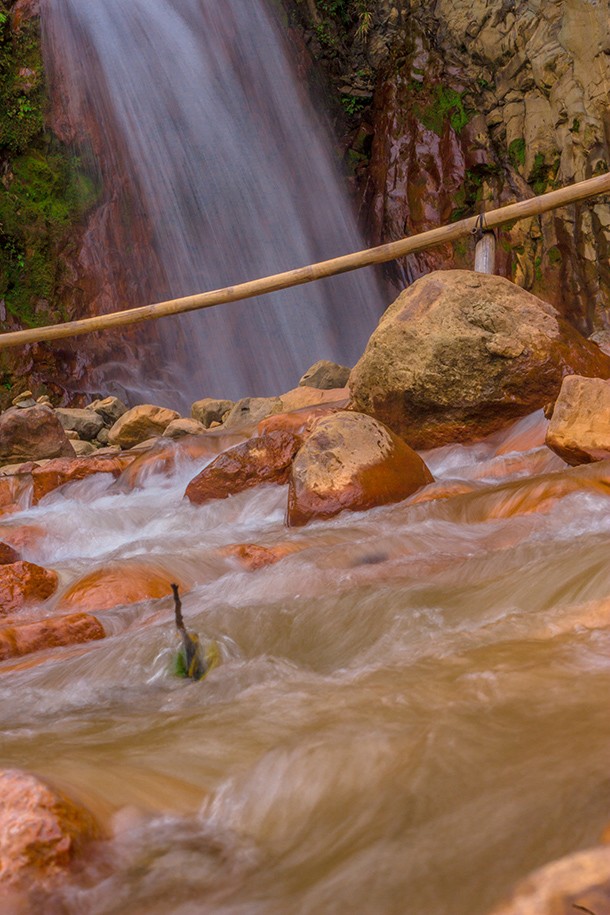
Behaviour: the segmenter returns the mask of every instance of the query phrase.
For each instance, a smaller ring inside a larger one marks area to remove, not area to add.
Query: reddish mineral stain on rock
[[[248,571],[254,571],[276,563],[290,555],[300,551],[302,548],[299,544],[282,543],[271,546],[265,546],[254,544],[235,544],[229,545],[221,550],[221,554],[237,559]]]
[[[104,638],[105,634],[103,626],[95,617],[82,613],[51,618],[13,626],[0,627],[0,662],[50,648],[79,644]]]
[[[77,609],[89,611],[99,611],[126,604],[137,603],[146,600],[160,598],[171,594],[171,583],[177,579],[151,563],[140,561],[126,561],[111,564],[88,574],[74,582],[64,593],[60,599],[60,607],[68,609]],[[177,581],[183,591],[187,589],[184,583]]]
[[[290,477],[287,521],[290,526],[302,525],[313,519],[330,518],[344,510],[359,511],[404,499],[434,479],[422,459],[405,443],[380,422],[365,414],[342,412],[320,421],[295,458]]]
[[[25,561],[19,561],[0,567],[0,616],[7,616],[20,611],[29,603],[46,600],[56,591],[58,583],[58,576],[55,572]]]
[[[33,486],[33,499],[36,503],[50,492],[67,483],[80,480],[97,473],[111,473],[116,479],[134,459],[134,455],[109,455],[97,456],[93,455],[85,458],[58,458],[50,461],[46,464],[33,470],[32,474]]]
[[[55,790],[33,775],[16,770],[1,770],[0,775],[0,885],[3,889],[28,885],[33,881],[44,885],[61,875],[71,864],[88,840],[100,837],[100,829],[91,813],[63,794]]]
[[[184,495],[192,502],[199,505],[215,499],[223,499],[262,483],[272,483],[283,484],[287,482],[291,463],[302,442],[302,437],[288,432],[274,431],[262,436],[253,438],[224,452],[189,483]]]

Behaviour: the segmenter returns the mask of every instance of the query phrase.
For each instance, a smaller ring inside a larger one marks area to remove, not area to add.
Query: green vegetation
[[[46,98],[37,20],[22,21],[18,30],[12,29],[7,0],[0,0],[0,171],[2,178],[0,185],[0,296],[9,312],[22,323],[30,326],[45,322],[62,311],[57,301],[60,276],[58,251],[66,246],[73,226],[97,199],[99,191],[85,174],[78,159],[70,156],[45,133],[43,115]]]
[[[444,131],[447,120],[456,134],[460,134],[471,118],[464,106],[463,94],[445,86],[437,84],[432,91],[432,96],[426,107],[416,111],[417,115],[426,127],[441,136]]]
[[[317,35],[322,45],[331,48],[337,47],[343,34],[352,31],[357,39],[364,40],[368,34],[373,24],[373,13],[371,0],[315,0],[316,7],[321,16],[320,21],[315,25]]]
[[[560,251],[557,246],[552,246],[548,251],[548,256],[549,262],[552,266],[556,266],[562,262],[562,256]]]
[[[351,117],[355,115],[365,107],[365,102],[363,99],[350,94],[343,94],[341,98],[341,103],[347,115]]]
[[[82,172],[78,158],[69,159],[61,153],[33,150],[11,161],[12,179],[7,187],[0,188],[0,297],[4,298],[7,310],[25,324],[31,326],[48,321],[47,309],[57,309],[54,298],[58,276],[57,249],[65,238],[66,232],[95,201],[98,194],[93,182]],[[41,304],[41,300],[48,305],[41,315],[36,313],[36,306]]]
[[[508,149],[508,156],[511,163],[515,169],[517,169],[525,164],[525,142],[524,138],[517,138],[510,143]]]

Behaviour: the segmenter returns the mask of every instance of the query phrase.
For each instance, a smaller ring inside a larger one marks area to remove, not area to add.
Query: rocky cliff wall
[[[610,36],[607,4],[596,0],[435,0],[429,3],[400,0],[286,0],[291,21],[303,32],[310,57],[321,62],[344,117],[345,157],[357,178],[360,204],[373,242],[387,241],[496,206],[608,171],[610,159]],[[610,325],[610,199],[600,199],[516,224],[500,233],[499,268],[503,274],[559,306],[562,312],[585,333]],[[472,244],[468,241],[453,247],[407,258],[391,275],[399,284],[437,267],[472,266]]]
[[[87,218],[98,200],[98,190],[76,156],[49,130],[46,83],[41,56],[38,0],[0,0],[0,331],[7,331],[62,321],[84,314],[87,292],[81,285],[79,263]],[[53,346],[37,345],[0,352],[0,408],[7,406],[16,394],[28,387],[37,395],[50,394],[56,403],[74,402],[79,385],[85,378],[89,361],[85,347],[69,342]]]

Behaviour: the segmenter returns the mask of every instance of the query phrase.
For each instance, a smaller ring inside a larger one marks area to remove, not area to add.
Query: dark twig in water
[[[587,907],[574,903],[573,904],[573,908],[574,908],[590,915],[595,915],[595,913]]]
[[[196,634],[188,632],[185,626],[182,614],[182,607],[177,584],[172,583],[171,586],[173,592],[175,608],[175,622],[182,639],[185,675],[194,680],[199,680],[203,678],[207,672],[207,668],[204,660],[202,656],[201,647],[198,636]]]

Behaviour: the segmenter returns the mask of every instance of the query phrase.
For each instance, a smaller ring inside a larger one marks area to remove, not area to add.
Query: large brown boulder
[[[0,415],[0,464],[17,463],[64,456],[74,456],[75,452],[59,420],[52,409],[46,405],[37,404],[24,409],[17,407],[10,408]]]
[[[573,375],[564,379],[546,435],[546,445],[569,464],[574,465],[593,462],[610,458],[610,381]]]
[[[154,405],[144,404],[132,408],[125,413],[114,423],[109,432],[109,441],[111,445],[118,445],[126,450],[153,437],[162,435],[170,422],[179,418],[180,414],[172,410]]]
[[[578,911],[590,912],[596,915],[607,915],[610,911],[610,846],[600,847],[582,851],[558,860],[537,870],[517,886],[511,899],[493,911],[492,915],[577,915]]]
[[[400,501],[434,479],[421,458],[407,445],[380,422],[365,414],[341,412],[319,421],[295,458],[290,475],[287,521],[290,526],[302,525],[313,519],[329,518],[346,509],[360,511],[384,504]]]
[[[431,447],[448,442],[475,439],[496,430],[514,418],[536,410],[557,397],[564,375],[573,374],[610,378],[610,358],[563,320],[554,308],[504,278],[459,270],[431,272],[404,291],[386,311],[349,379],[353,408],[378,418],[414,447]]]
[[[56,572],[25,561],[19,561],[0,566],[0,617],[5,617],[20,611],[28,604],[47,600],[55,591],[58,584],[58,577]]]
[[[0,775],[0,888],[31,887],[31,881],[46,883],[66,871],[86,842],[99,836],[100,830],[93,817],[87,810],[34,776],[17,770],[1,770]]]
[[[274,431],[262,436],[253,438],[222,453],[189,483],[185,492],[185,497],[195,504],[202,504],[215,499],[223,499],[262,483],[274,483],[283,484],[287,482],[291,463],[302,442],[302,437],[286,431]]]

